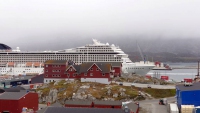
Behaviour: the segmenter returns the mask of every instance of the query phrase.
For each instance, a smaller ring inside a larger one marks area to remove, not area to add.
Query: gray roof
[[[191,86],[184,86],[183,84],[177,85],[176,86],[177,89],[183,91],[197,90],[200,90],[200,83],[199,82],[197,83],[193,83],[193,85]]]
[[[61,104],[57,102],[56,102],[50,106],[57,107],[62,107],[62,104]]]
[[[80,73],[86,73],[89,68],[95,64],[96,65],[100,68],[101,71],[102,69],[102,73],[109,73],[110,72],[111,64],[107,63],[83,63],[82,65],[81,63]]]
[[[65,103],[67,105],[91,105],[92,103],[92,101],[82,101],[76,100],[78,101],[74,100],[76,101],[70,100],[66,100]]]
[[[0,100],[18,100],[27,94],[27,92],[5,92],[0,95]]]
[[[43,112],[40,113],[123,113],[125,112],[121,109],[116,109],[104,108],[106,109],[98,108],[72,108],[58,107],[47,107],[47,109]]]
[[[39,74],[41,75],[36,75],[35,77],[31,78],[31,84],[40,83],[44,83],[44,74]]]
[[[79,73],[80,71],[81,65],[68,65],[66,68],[67,71],[69,68],[69,67],[73,67],[77,72],[75,73]]]
[[[20,92],[20,89],[14,88],[7,88],[3,90],[5,90],[5,92]]]
[[[81,66],[79,65],[72,65],[77,71],[78,73],[80,70]]]
[[[37,113],[45,113],[45,111],[46,111],[48,107],[44,107],[46,108],[43,108],[37,111]]]
[[[122,105],[122,101],[94,101],[94,105],[112,105],[110,106],[115,105],[113,106],[118,105]]]
[[[26,89],[20,86],[16,86],[18,87],[12,87],[4,89],[6,93],[7,92],[15,92],[26,91]]]

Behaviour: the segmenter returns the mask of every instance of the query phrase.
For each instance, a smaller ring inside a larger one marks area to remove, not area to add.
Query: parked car
[[[131,86],[135,86],[135,83],[132,83]]]
[[[119,85],[123,85],[123,82],[120,82]]]
[[[151,85],[147,85],[147,88],[151,88]]]

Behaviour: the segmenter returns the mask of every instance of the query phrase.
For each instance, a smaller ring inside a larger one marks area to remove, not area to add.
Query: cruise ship
[[[89,44],[81,47],[71,48],[73,49],[67,49],[55,51],[21,51],[19,47],[18,46],[15,50],[8,46],[4,44],[0,44],[0,75],[20,75],[35,74],[39,74],[43,73],[44,62],[47,60],[70,60],[74,62],[76,64],[80,64],[84,62],[121,62],[122,64],[122,72],[127,73],[132,73],[142,75],[144,75],[150,71],[155,66],[154,64],[147,61],[145,63],[144,61],[138,62],[133,63],[128,57],[128,55],[123,52],[119,47],[113,44],[106,43],[102,43],[95,39],[93,39],[93,44]]]

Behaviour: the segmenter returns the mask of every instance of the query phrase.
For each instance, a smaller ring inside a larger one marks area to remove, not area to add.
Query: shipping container
[[[178,110],[177,104],[173,103],[170,103],[169,106],[169,113],[179,113],[179,108]]]
[[[181,109],[181,105],[189,105],[200,106],[200,84],[198,81],[197,83],[193,83],[193,85],[191,86],[185,86],[182,84],[176,85],[176,96],[177,100],[178,108]]]
[[[181,105],[181,113],[193,113],[194,109],[194,105]]]
[[[194,113],[200,113],[200,106],[197,107],[196,106],[193,112]]]
[[[188,78],[184,78],[184,82],[193,82],[193,79]]]
[[[151,75],[146,75],[145,77],[149,79],[151,78]]]
[[[169,77],[167,76],[162,75],[160,78],[160,79],[168,81],[166,80],[169,80]]]

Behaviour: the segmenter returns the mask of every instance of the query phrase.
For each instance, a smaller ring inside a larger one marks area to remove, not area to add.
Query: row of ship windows
[[[143,68],[125,68],[128,69],[145,69]]]
[[[1,57],[0,59],[39,59],[52,58],[59,58],[72,59],[77,59],[80,58],[78,59],[82,58],[80,59],[87,58],[94,58],[98,59],[105,58],[118,58],[120,57],[108,56],[97,56],[99,57],[95,56],[87,56],[89,57],[85,56],[83,57],[81,56],[79,57],[43,57],[45,58],[39,57],[34,57],[30,58],[24,57]]]
[[[0,70],[6,70],[8,68],[0,68]],[[24,69],[27,70],[31,70],[29,69]],[[12,69],[12,68],[11,67],[11,69]]]
[[[87,62],[100,61],[102,62],[107,61],[122,61],[120,59],[118,60],[113,60],[109,59],[99,60],[101,59],[97,60],[90,60],[84,59],[86,60],[72,60],[76,63],[80,63]],[[43,62],[46,60],[24,60],[24,62]],[[9,62],[20,62],[22,61],[14,60],[7,60]],[[66,60],[64,59],[55,59],[58,60]],[[5,61],[6,60],[1,60],[3,61],[0,60],[0,63],[1,62]]]
[[[98,46],[94,46],[95,48],[88,47],[84,48],[78,48],[81,49],[113,49],[109,47]]]
[[[52,77],[62,77],[59,75],[53,74]],[[75,73],[71,75],[75,76],[74,77],[78,75],[78,74]],[[70,73],[66,73],[67,76],[70,77]],[[84,72],[84,76],[87,76],[89,74],[85,73]],[[93,76],[93,73],[90,73],[90,76]],[[105,76],[105,73],[102,73],[102,76]],[[48,74],[44,75],[47,77],[48,77]]]
[[[113,52],[113,50],[80,50],[80,52]]]
[[[103,59],[108,58],[112,59],[110,58],[115,59],[121,59],[119,57],[115,57],[111,56],[113,57],[107,56],[109,57],[78,57],[80,58],[76,57],[68,57],[70,58],[62,57],[53,57],[56,59],[62,58],[65,59],[84,59],[88,58],[93,59]],[[29,59],[29,60],[36,59],[46,60],[42,58],[37,58],[33,57],[35,58],[27,58],[24,60]],[[23,58],[19,58],[13,57],[13,59],[25,59]],[[12,59],[7,57],[6,57],[4,58],[0,58],[1,59]],[[51,57],[45,57],[48,58],[53,58]]]
[[[59,56],[66,57],[70,57],[77,56],[75,57],[80,56],[86,56],[88,55],[86,54],[71,55],[61,55],[57,54],[53,54],[51,55],[1,55],[1,57],[51,57],[55,56],[55,57]],[[99,55],[98,53],[98,55],[94,53],[95,54],[89,54],[88,56],[114,56],[112,55]],[[106,54],[106,53],[105,52],[105,54]]]
[[[30,73],[28,72],[34,73],[32,72],[36,73],[40,73],[40,71],[26,71],[26,73]],[[21,73],[25,71],[15,71],[17,72],[21,72]],[[3,72],[10,72],[8,71],[0,71]]]

